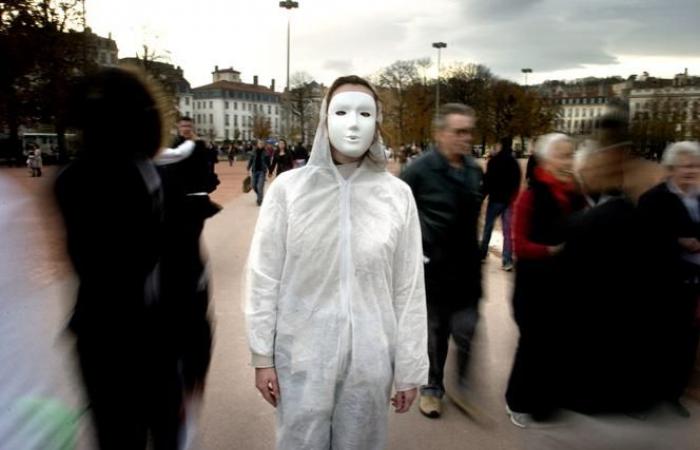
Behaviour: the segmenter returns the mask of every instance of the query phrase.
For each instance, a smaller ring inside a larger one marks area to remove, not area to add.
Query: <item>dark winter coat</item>
[[[55,193],[59,209],[64,219],[68,254],[79,280],[77,300],[69,325],[70,329],[80,337],[85,336],[89,339],[115,339],[128,335],[130,341],[136,343],[145,339],[148,329],[153,327],[153,310],[159,308],[160,298],[158,272],[162,247],[163,223],[163,209],[161,183],[153,164],[147,160],[110,159],[109,163],[97,157],[85,157],[75,161],[60,172],[55,183]]]
[[[416,202],[421,225],[424,254],[428,261],[425,266],[426,280],[429,291],[445,293],[434,297],[443,297],[443,299],[429,298],[428,301],[459,302],[463,307],[475,304],[481,296],[481,267],[477,231],[482,199],[481,191],[482,171],[475,161],[470,157],[464,157],[462,169],[453,168],[439,151],[435,150],[422,155],[406,168],[401,177],[412,189]]]
[[[288,150],[286,150],[284,155],[281,154],[279,150],[277,150],[274,155],[272,162],[269,169],[269,173],[278,175],[286,171],[294,168],[294,163],[295,159],[293,154]]]
[[[270,159],[265,149],[255,148],[252,153],[248,161],[247,170],[254,172],[266,172],[267,174],[270,164]]]
[[[649,406],[654,395],[651,388],[654,361],[649,354],[653,339],[654,322],[649,285],[650,257],[635,205],[624,195],[610,197],[574,217],[561,256],[561,262],[564,273],[562,280],[565,290],[560,297],[560,319],[564,325],[557,337],[567,350],[560,355],[565,384],[560,393],[561,406],[588,413],[597,412],[627,412]]]
[[[507,149],[503,149],[488,161],[484,178],[484,195],[488,197],[490,202],[508,204],[515,200],[520,189],[521,181],[521,171],[518,163],[511,151]]]

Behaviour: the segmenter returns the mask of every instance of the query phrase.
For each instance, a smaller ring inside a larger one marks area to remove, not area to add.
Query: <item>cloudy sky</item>
[[[499,76],[522,82],[521,67],[533,68],[529,83],[552,79],[572,79],[587,76],[628,75],[646,70],[653,75],[669,77],[687,67],[691,74],[700,75],[700,50],[698,29],[700,6],[697,0],[299,0],[300,8],[289,13],[280,8],[278,0],[86,0],[88,24],[100,35],[111,33],[120,48],[120,57],[132,56],[145,43],[184,69],[186,77],[195,87],[210,82],[213,66],[232,67],[242,72],[243,80],[250,82],[256,73],[266,85],[272,77],[277,80],[278,90],[284,86],[286,75],[286,19],[291,16],[292,30],[291,72],[306,71],[319,81],[329,84],[337,76],[352,73],[369,76],[398,59],[437,58],[431,42],[444,41],[449,45],[443,52],[443,65],[458,62],[478,62],[489,67]]]

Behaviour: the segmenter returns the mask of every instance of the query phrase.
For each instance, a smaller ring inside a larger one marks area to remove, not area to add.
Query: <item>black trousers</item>
[[[657,378],[660,384],[660,395],[662,400],[675,400],[681,397],[685,391],[693,371],[697,355],[697,351],[700,332],[695,322],[699,286],[691,286],[684,286],[676,290],[673,295],[668,295],[665,300],[674,307],[667,307],[659,312],[659,319],[663,322],[656,339],[659,357]]]
[[[209,282],[205,268],[205,261],[201,254],[200,237],[203,230],[204,219],[193,214],[192,218],[181,217],[180,220],[170,223],[161,266],[161,295],[169,326],[167,333],[172,336],[173,342],[179,352],[180,368],[186,387],[190,389],[204,382],[210,364],[213,338],[213,333],[208,314],[209,294]]]
[[[137,450],[146,449],[149,436],[155,450],[176,450],[180,438],[181,418],[183,395],[175,358],[166,356],[165,352],[151,352],[144,350],[150,347],[147,342],[129,344],[112,340],[101,342],[95,338],[79,337],[77,345],[78,356],[83,379],[97,436],[98,445],[101,450]]]
[[[466,306],[456,306],[431,303],[430,292],[427,305],[428,321],[428,349],[430,366],[428,384],[421,389],[422,395],[444,396],[444,368],[448,353],[449,338],[452,337],[456,345],[457,353],[457,380],[461,388],[465,386],[468,366],[470,358],[472,343],[479,317],[477,304]]]

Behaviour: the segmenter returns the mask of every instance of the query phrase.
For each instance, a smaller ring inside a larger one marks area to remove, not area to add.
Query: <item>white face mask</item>
[[[328,129],[330,142],[333,148],[345,156],[352,158],[359,158],[368,150],[374,139],[376,130],[377,110],[376,102],[372,96],[364,92],[351,91],[335,94],[330,102],[328,110]]]

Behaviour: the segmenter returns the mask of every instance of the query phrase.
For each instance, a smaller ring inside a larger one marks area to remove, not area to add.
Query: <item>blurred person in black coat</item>
[[[647,355],[653,340],[652,299],[648,283],[649,279],[650,257],[635,204],[625,192],[627,178],[632,174],[626,171],[633,161],[626,114],[614,109],[601,118],[594,147],[586,151],[585,157],[578,159],[578,175],[590,207],[572,218],[560,256],[563,272],[561,285],[566,287],[557,303],[558,330],[555,334],[562,351],[557,366],[559,406],[586,413],[607,412],[637,413],[653,405],[653,360]]]
[[[196,140],[193,152],[183,160],[158,167],[163,182],[164,194],[164,240],[161,273],[162,296],[171,307],[174,320],[170,321],[178,347],[181,351],[179,356],[182,375],[188,396],[201,396],[211,357],[212,341],[211,321],[208,314],[209,296],[209,275],[206,269],[206,261],[201,249],[201,236],[206,220],[220,211],[221,207],[209,199],[209,195],[220,183],[214,170],[215,152],[201,140]],[[178,135],[173,145],[178,147],[184,140],[195,139],[190,117],[182,117],[178,123]]]
[[[659,399],[669,402],[680,416],[689,417],[691,413],[679,402],[689,381],[696,358],[698,342],[698,328],[695,322],[700,290],[700,144],[688,141],[671,144],[665,151],[661,162],[668,170],[668,178],[642,195],[639,202],[639,207],[645,226],[646,238],[652,257],[656,301],[654,305],[657,365],[657,376]]]
[[[83,80],[72,95],[70,125],[81,131],[82,143],[76,160],[61,171],[55,183],[56,199],[65,223],[67,251],[79,281],[77,300],[68,326],[76,337],[76,348],[100,449],[145,449],[149,434],[155,449],[177,449],[180,430],[183,388],[178,366],[178,350],[171,333],[173,317],[159,290],[163,233],[163,193],[160,179],[152,160],[160,148],[166,127],[160,97],[141,73],[120,69],[107,69]]]

